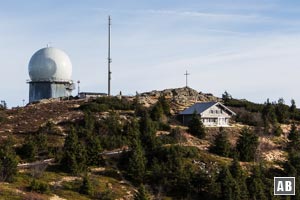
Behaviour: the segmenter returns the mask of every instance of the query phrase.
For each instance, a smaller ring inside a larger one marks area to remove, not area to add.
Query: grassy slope
[[[8,119],[0,123],[0,136],[4,137],[11,134],[15,137],[17,142],[22,143],[24,139],[24,135],[28,133],[37,131],[41,127],[45,125],[48,121],[52,121],[62,134],[68,121],[75,121],[83,117],[83,113],[75,109],[84,102],[81,100],[74,100],[72,101],[68,101],[30,105],[24,108],[21,108],[5,111],[4,116]],[[50,187],[50,192],[47,194],[39,194],[28,191],[28,187],[32,179],[31,172],[27,170],[20,172],[13,183],[0,183],[0,199],[23,199],[35,197],[38,199],[48,199],[55,194],[61,198],[70,199],[77,199],[79,200],[90,199],[86,196],[78,193],[78,189],[81,183],[80,179],[76,179],[69,181],[61,181],[70,175],[67,174],[59,173],[54,170],[48,170],[37,180],[49,183]],[[108,190],[112,191],[110,195],[114,198],[119,198],[133,194],[135,188],[130,185],[126,184],[118,177],[112,176],[104,171],[100,173],[97,172],[91,173],[91,178],[93,182],[93,185],[96,185],[95,191],[105,194]],[[194,138],[188,140],[187,146],[196,146],[200,149],[199,154],[203,160],[215,162],[222,164],[228,164],[231,160],[231,159],[218,156],[208,153],[204,147],[208,147],[213,140],[214,136],[218,130],[217,128],[209,128],[207,137],[201,141]],[[236,125],[227,129],[230,133],[230,139],[233,145],[234,144],[239,134],[239,131],[243,125]],[[61,135],[55,135],[51,136],[53,146],[61,146],[63,143],[64,137]],[[284,145],[285,141],[279,137],[273,137],[269,139],[276,144],[276,149]],[[108,173],[115,169],[109,168],[111,169],[106,169]],[[53,184],[58,182],[61,184]]]

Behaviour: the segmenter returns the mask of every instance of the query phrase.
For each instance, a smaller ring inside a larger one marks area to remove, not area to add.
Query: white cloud
[[[190,11],[170,10],[146,10],[141,12],[147,12],[153,14],[172,15],[176,15],[188,17],[195,17],[206,18],[223,21],[223,20],[227,21],[228,20],[233,21],[231,20],[238,21],[243,21],[248,20],[246,21],[251,21],[264,18],[261,16],[256,15],[252,14],[250,15],[242,14],[230,14],[224,13],[208,12]]]

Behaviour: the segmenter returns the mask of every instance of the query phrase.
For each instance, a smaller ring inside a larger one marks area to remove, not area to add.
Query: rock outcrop
[[[182,88],[167,89],[160,91],[154,90],[150,92],[146,92],[139,95],[140,100],[141,101],[139,102],[148,107],[156,103],[159,97],[164,96],[166,97],[164,98],[170,99],[172,104],[173,112],[176,113],[197,102],[222,101],[221,100],[221,99],[212,95],[213,94],[208,94],[200,92],[188,87],[184,87]]]

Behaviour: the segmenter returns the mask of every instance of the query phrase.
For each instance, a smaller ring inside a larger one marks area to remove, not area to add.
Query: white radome
[[[48,48],[43,48],[39,50],[31,57],[28,68],[31,81],[69,81],[71,80],[72,70],[72,65],[70,60],[67,54],[63,51],[59,49],[51,47],[46,47]]]

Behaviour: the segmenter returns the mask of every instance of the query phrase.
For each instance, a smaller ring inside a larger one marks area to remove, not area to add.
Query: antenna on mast
[[[110,56],[110,50],[111,46],[110,42],[111,43],[110,39],[111,33],[111,18],[112,17],[108,16],[108,96],[110,96],[111,84],[111,75],[112,73],[110,69],[110,65],[112,61],[111,57]]]

